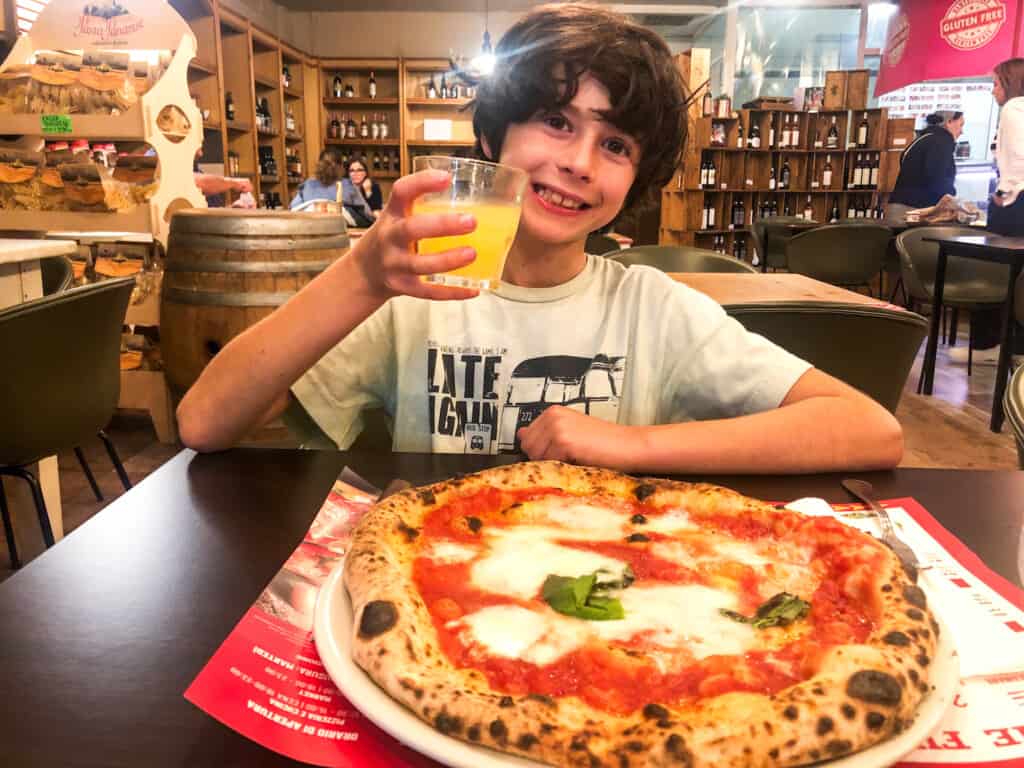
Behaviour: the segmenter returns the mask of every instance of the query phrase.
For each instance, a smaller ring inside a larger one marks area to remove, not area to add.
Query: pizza
[[[354,610],[352,657],[384,690],[442,733],[554,766],[791,766],[825,760],[862,750],[906,729],[926,692],[939,630],[913,573],[881,542],[829,517],[810,517],[714,486],[644,478],[555,462],[527,462],[480,472],[390,496],[371,509],[356,528],[343,576]]]

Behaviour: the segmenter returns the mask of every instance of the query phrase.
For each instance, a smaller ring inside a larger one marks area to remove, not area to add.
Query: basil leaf
[[[754,617],[747,617],[736,612],[720,608],[720,614],[726,617],[742,623],[748,623],[758,630],[774,626],[786,626],[807,615],[811,607],[809,603],[796,596],[785,592],[777,594],[761,605],[757,610]]]
[[[542,587],[542,597],[556,612],[571,616],[591,620],[603,620],[620,619],[624,617],[624,611],[619,600],[596,594],[597,572],[574,578],[555,575],[548,575]]]
[[[557,612],[569,615],[574,615],[578,604],[575,596],[574,585],[577,580],[573,578],[554,575],[548,575],[542,587],[542,598]]]
[[[624,618],[624,611],[620,601],[614,598],[594,597],[592,596],[585,605],[579,608],[577,615],[580,618],[591,620],[615,620]]]
[[[602,568],[597,570],[595,573],[597,580],[593,588],[594,591],[605,591],[611,589],[621,589],[628,588],[635,580],[635,574],[630,566],[626,565],[621,575],[617,576],[612,571]]]
[[[575,603],[577,607],[581,606],[585,604],[593,589],[596,581],[596,576],[592,574],[581,576],[574,580],[573,589]]]

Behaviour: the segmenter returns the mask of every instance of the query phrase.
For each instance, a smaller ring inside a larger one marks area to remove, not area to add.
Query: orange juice
[[[497,201],[456,201],[427,199],[416,201],[413,210],[414,214],[449,213],[469,213],[475,216],[477,224],[476,229],[468,234],[424,239],[418,242],[418,254],[429,254],[467,246],[476,249],[476,259],[468,265],[439,275],[432,275],[424,278],[429,282],[483,289],[495,289],[500,279],[507,254],[517,232],[521,209],[519,205]]]

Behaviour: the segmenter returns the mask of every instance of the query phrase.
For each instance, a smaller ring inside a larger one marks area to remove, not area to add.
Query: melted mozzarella
[[[467,644],[483,646],[490,655],[521,660],[541,666],[550,664],[586,643],[588,632],[579,620],[566,620],[556,614],[548,612],[538,612],[516,605],[499,605],[487,607],[449,623],[449,627],[465,626],[462,638]]]
[[[624,526],[629,517],[623,512],[612,509],[606,506],[596,506],[570,499],[551,497],[536,505],[546,520],[564,527],[569,538],[585,538],[593,540],[614,540],[624,537]]]
[[[626,641],[640,634],[653,645],[687,648],[697,660],[715,654],[741,654],[755,642],[754,631],[750,625],[739,623],[720,614],[721,609],[736,610],[737,597],[728,592],[699,585],[670,586],[629,587],[616,595],[623,605],[625,618],[621,620],[588,622],[596,635],[606,640]]]
[[[509,529],[493,528],[488,532],[488,555],[472,565],[471,580],[474,585],[484,591],[525,599],[536,598],[548,574],[577,577],[603,568],[621,576],[626,566],[624,562],[592,552],[560,546],[553,540],[566,538],[564,530],[539,526],[528,526]]]
[[[660,533],[670,533],[683,530],[693,530],[698,527],[691,519],[689,515],[685,510],[679,509],[674,509],[662,514],[649,517],[647,522],[642,529]]]
[[[464,562],[473,559],[478,553],[478,549],[452,541],[444,540],[440,540],[435,542],[426,556],[430,559],[440,563],[455,563]]]

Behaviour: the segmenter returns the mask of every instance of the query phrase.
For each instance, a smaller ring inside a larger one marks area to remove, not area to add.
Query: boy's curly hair
[[[655,32],[635,24],[622,14],[600,7],[582,4],[550,4],[532,9],[503,35],[495,50],[497,62],[493,74],[480,82],[472,107],[477,156],[485,157],[480,139],[484,137],[498,159],[508,125],[527,121],[540,110],[556,110],[569,104],[576,94],[580,77],[588,72],[608,90],[611,107],[602,117],[635,139],[642,146],[636,177],[624,203],[624,212],[644,207],[672,177],[679,163],[686,136],[687,91],[667,45]]]

